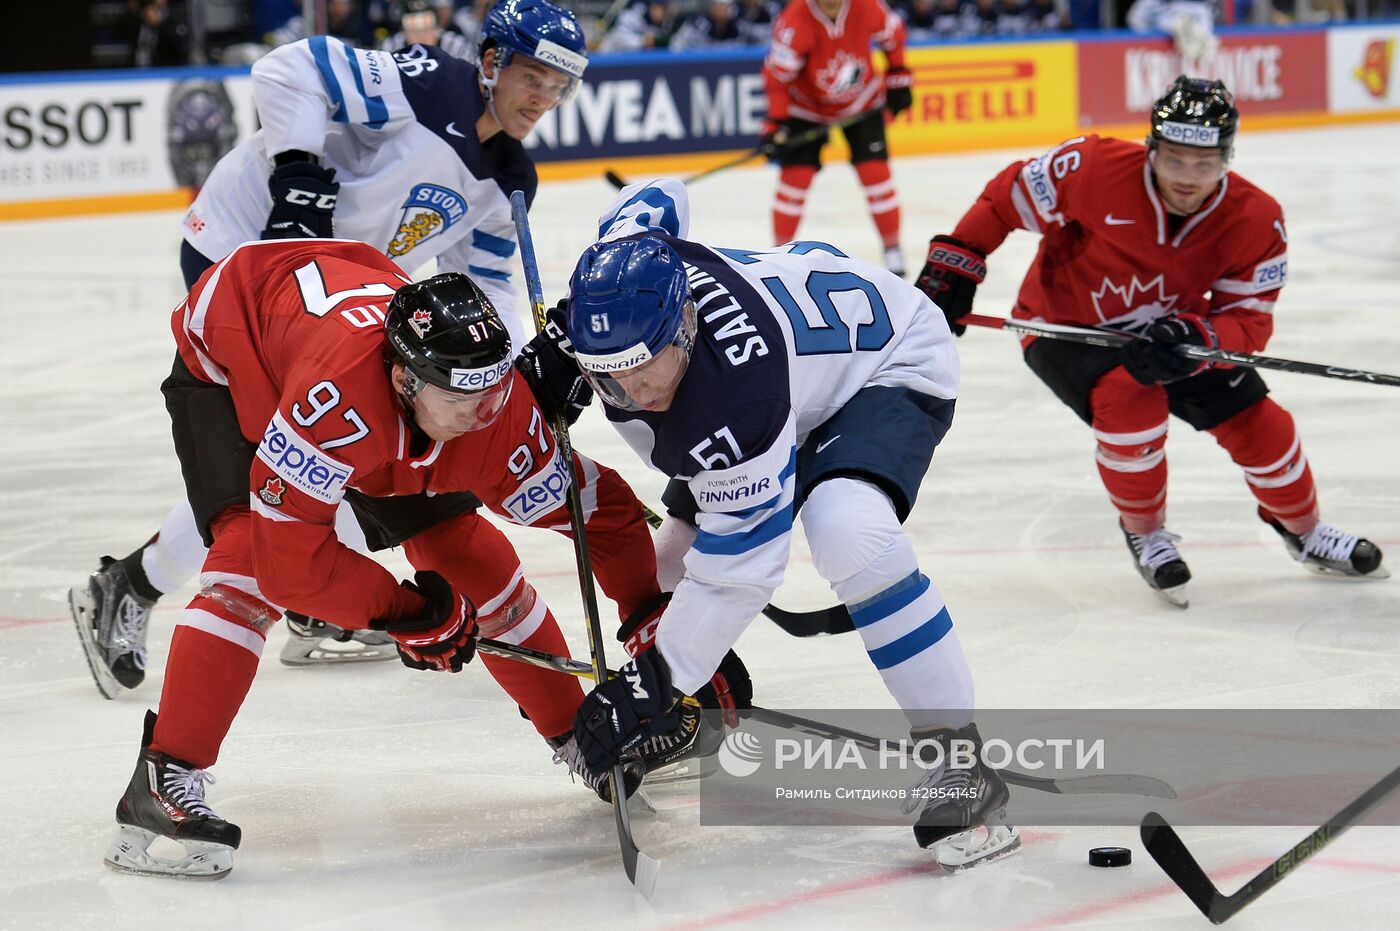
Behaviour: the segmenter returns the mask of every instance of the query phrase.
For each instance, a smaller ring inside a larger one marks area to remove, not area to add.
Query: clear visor
[[[602,372],[589,370],[585,359],[580,357],[580,368],[586,380],[603,401],[613,407],[629,411],[664,410],[668,408],[687,369],[696,333],[695,307],[693,302],[687,300],[682,317],[682,324],[673,339],[668,345],[641,364],[619,371]]]
[[[532,96],[540,98],[551,108],[567,103],[577,94],[581,80],[540,60],[522,55],[509,54],[504,57],[504,64],[498,71],[494,83],[507,82],[522,89]]]
[[[1149,158],[1155,171],[1162,177],[1189,182],[1213,182],[1223,178],[1229,168],[1229,158],[1226,152],[1218,148],[1200,148],[1181,145],[1175,145],[1168,148],[1160,144],[1149,151]]]
[[[412,399],[417,418],[428,420],[450,432],[461,433],[483,429],[496,421],[506,406],[514,380],[514,374],[512,370],[498,383],[482,391],[469,392],[453,391],[423,382]]]

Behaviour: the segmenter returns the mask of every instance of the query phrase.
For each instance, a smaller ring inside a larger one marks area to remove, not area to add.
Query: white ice
[[[478,664],[455,677],[410,672],[397,665],[309,670],[280,666],[278,630],[217,767],[211,803],[245,832],[232,877],[212,885],[117,876],[101,867],[116,801],[134,765],[144,708],[156,704],[172,622],[190,589],[164,599],[152,620],[150,677],[141,690],[104,702],[90,681],[65,604],[66,588],[83,580],[102,553],[126,554],[150,534],[181,486],[158,388],[173,353],[167,312],[179,300],[178,213],[0,224],[5,302],[1,365],[0,544],[0,926],[15,928],[220,928],[865,926],[1199,928],[1206,922],[1143,852],[1133,828],[1028,828],[1019,855],[957,876],[936,876],[904,828],[700,828],[693,785],[652,790],[653,814],[635,810],[638,842],[664,864],[654,902],[635,897],[622,876],[610,810],[570,781]],[[954,429],[938,452],[909,526],[925,569],[947,596],[985,707],[1204,708],[1395,707],[1400,701],[1400,581],[1352,584],[1315,578],[1291,563],[1273,532],[1258,521],[1239,473],[1207,437],[1173,426],[1170,522],[1194,571],[1191,609],[1180,612],[1153,599],[1131,566],[1095,470],[1089,434],[1027,371],[1010,336],[977,329],[960,341],[965,384]],[[1400,278],[1400,129],[1378,126],[1243,135],[1236,167],[1282,200],[1289,221],[1291,264],[1270,354],[1397,372],[1395,290]],[[1274,396],[1296,415],[1327,519],[1400,553],[1400,390],[1312,377],[1271,374]],[[1239,928],[1400,927],[1400,830],[1363,827],[1341,839],[1232,921]],[[797,641],[760,619],[738,644],[756,678],[758,701],[777,708],[891,707],[856,638]],[[927,235],[946,230],[994,172],[1019,152],[899,159],[896,168],[911,268]],[[773,173],[759,168],[716,175],[694,187],[695,237],[728,246],[765,246]],[[610,191],[601,180],[543,185],[532,218],[550,300],[557,296]],[[1229,891],[1305,834],[1304,827],[1185,829],[1206,870]],[[876,240],[850,167],[836,163],[817,179],[802,232],[876,259]],[[514,531],[529,573],[556,609],[578,656],[586,656],[570,547],[551,534]],[[592,411],[574,431],[577,446],[623,471],[652,502],[661,490]],[[1005,312],[1034,244],[1017,233],[993,258],[978,310]],[[800,548],[777,604],[820,607],[832,600]],[[1135,865],[1118,871],[1087,866],[1089,846],[1133,846]]]

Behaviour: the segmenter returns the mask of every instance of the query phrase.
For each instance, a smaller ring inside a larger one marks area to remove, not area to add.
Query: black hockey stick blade
[[[1226,897],[1220,894],[1182,842],[1180,838],[1160,814],[1154,811],[1147,814],[1141,823],[1140,836],[1145,848],[1173,882],[1177,885],[1206,917],[1216,924],[1222,923],[1239,909],[1225,910]]]
[[[828,608],[802,612],[787,611],[769,603],[761,612],[789,635],[802,638],[817,636],[835,635],[854,631],[855,627],[849,611],[844,604],[838,604]]]
[[[626,876],[638,893],[649,901],[653,896],[660,869],[660,861],[641,851],[634,842],[626,804],[614,805],[615,819]],[[614,793],[620,791],[624,784],[623,767],[619,764],[612,769],[611,778]]]
[[[613,186],[619,190],[627,186],[629,182],[624,179],[614,171],[610,169],[604,172],[605,179]]]

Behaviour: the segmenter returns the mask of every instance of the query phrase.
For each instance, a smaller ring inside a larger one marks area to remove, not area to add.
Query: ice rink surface
[[[1027,828],[1018,855],[956,876],[941,876],[903,828],[700,828],[695,784],[650,790],[651,813],[633,804],[638,843],[664,863],[653,902],[634,896],[621,873],[610,809],[570,779],[477,663],[457,677],[411,672],[396,664],[305,670],[278,664],[284,633],[274,630],[249,699],[224,746],[210,803],[245,833],[231,878],[211,884],[125,877],[102,868],[116,801],[135,763],[144,708],[156,704],[172,622],[193,589],[165,598],[152,618],[150,675],[141,690],[104,702],[86,670],[64,598],[106,552],[122,556],[150,535],[181,487],[158,388],[173,354],[167,316],[182,294],[177,268],[178,213],[0,224],[7,308],[0,388],[0,644],[0,926],[8,928],[758,927],[1201,928],[1207,923],[1143,852],[1134,828]],[[1173,420],[1169,522],[1195,575],[1187,612],[1157,602],[1133,570],[1093,463],[1091,435],[1026,370],[1011,336],[977,329],[960,341],[964,384],[954,428],[938,452],[909,525],[925,571],[944,591],[976,677],[980,706],[1006,708],[1388,708],[1400,705],[1400,583],[1320,580],[1291,563],[1273,532],[1258,521],[1241,476],[1215,444]],[[1400,127],[1376,126],[1242,135],[1235,168],[1283,202],[1290,230],[1290,272],[1269,354],[1383,371],[1400,371],[1395,324],[1400,265]],[[1400,390],[1273,373],[1273,395],[1296,416],[1327,520],[1373,539],[1400,561]],[[1400,829],[1363,827],[1346,836],[1231,921],[1239,929],[1400,927]],[[778,708],[893,707],[855,636],[798,641],[760,618],[740,642],[761,704]],[[911,269],[930,233],[947,231],[988,179],[1020,151],[898,160],[896,170]],[[549,302],[553,303],[611,192],[602,179],[543,185],[532,215]],[[726,246],[767,246],[771,171],[728,171],[693,188],[694,238]],[[876,238],[850,166],[836,163],[818,177],[800,233],[875,259]],[[1304,835],[1300,827],[1183,829],[1208,873],[1228,892]],[[550,600],[578,655],[587,656],[570,546],[544,531],[512,531],[531,579]],[[654,503],[662,482],[641,468],[594,410],[573,431],[576,447],[621,470]],[[992,258],[977,310],[1004,314],[1033,250],[1034,237],[1018,232]],[[777,604],[808,609],[832,602],[800,542]],[[1114,871],[1088,867],[1087,848],[1112,843],[1135,848],[1135,865]]]

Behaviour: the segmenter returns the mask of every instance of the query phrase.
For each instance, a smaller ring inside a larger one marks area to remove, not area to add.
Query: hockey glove
[[[323,167],[310,160],[294,160],[278,164],[273,170],[268,183],[273,202],[267,223],[261,235],[262,240],[290,238],[331,238],[333,234],[333,215],[340,185],[334,180],[335,170]]]
[[[421,596],[427,601],[424,607],[417,615],[395,621],[373,620],[369,625],[371,629],[386,631],[395,641],[400,658],[405,665],[412,669],[457,672],[472,659],[475,653],[478,629],[476,608],[469,599],[454,590],[441,575],[433,571],[417,571],[413,582],[400,582],[404,588]]]
[[[725,711],[726,722],[733,728],[738,723],[732,712],[752,707],[753,688],[750,676],[744,664],[732,648],[725,656],[709,682],[696,691],[695,696],[702,708]],[[633,612],[619,630],[618,637],[632,658],[655,647],[657,628],[673,593],[663,592]]]
[[[1175,381],[1194,375],[1206,367],[1206,363],[1179,353],[1176,346],[1200,346],[1217,349],[1218,341],[1212,327],[1201,317],[1192,313],[1162,318],[1149,325],[1140,339],[1126,345],[1122,350],[1123,365],[1134,379],[1145,385],[1150,385]]]
[[[905,67],[889,68],[884,77],[885,99],[885,109],[892,117],[912,107],[912,75]]]
[[[597,686],[584,699],[576,715],[574,733],[579,748],[589,769],[596,774],[602,774],[615,765],[624,753],[651,738],[671,734],[677,729],[680,720],[673,709],[674,701],[670,672],[664,659],[657,650],[646,650],[621,668],[619,675]]]
[[[794,133],[794,127],[792,121],[787,119],[779,120],[768,119],[764,124],[759,146],[759,152],[765,157],[771,160],[777,158],[781,152],[789,143]]]
[[[981,251],[950,236],[938,235],[931,238],[927,259],[915,283],[917,288],[930,298],[943,312],[953,333],[960,337],[966,332],[966,325],[957,322],[970,314],[977,286],[985,280],[986,270],[985,256]]]
[[[567,424],[573,424],[593,399],[593,391],[581,374],[565,329],[565,300],[546,313],[546,325],[523,349],[515,361],[515,366],[529,386],[536,400],[546,415],[552,418],[562,413]]]

